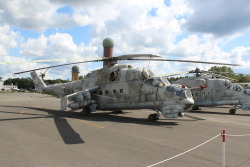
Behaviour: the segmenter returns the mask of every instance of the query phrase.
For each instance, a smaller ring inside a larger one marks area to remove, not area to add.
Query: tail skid
[[[42,93],[44,89],[46,86],[46,85],[38,75],[36,72],[37,71],[32,71],[30,74],[34,83],[36,91],[39,91],[37,92]]]

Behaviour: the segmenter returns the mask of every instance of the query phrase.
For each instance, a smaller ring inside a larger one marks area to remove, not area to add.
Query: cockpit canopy
[[[245,89],[241,86],[239,85],[230,85],[232,86],[228,86],[227,89],[236,91],[241,92]]]
[[[163,77],[150,77],[152,78],[148,78],[144,83],[153,87],[162,87],[166,86],[166,90],[171,93],[176,95],[177,96],[184,98],[192,98],[192,95],[190,90],[186,88],[186,89],[181,87],[183,86],[178,84],[173,84],[171,85],[169,81],[165,78]]]
[[[245,94],[250,95],[250,89],[245,89],[244,92]]]
[[[170,85],[170,82],[166,79],[162,77],[154,77],[152,78],[148,78],[144,83],[151,86],[158,87],[162,87],[168,85]]]
[[[182,85],[177,84],[173,84],[169,86],[167,86],[166,90],[178,96],[185,98],[192,98],[192,94],[190,90],[191,89],[183,88],[182,89]]]

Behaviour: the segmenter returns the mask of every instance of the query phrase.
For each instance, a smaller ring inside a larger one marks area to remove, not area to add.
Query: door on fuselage
[[[143,102],[155,102],[156,100],[157,89],[158,89],[155,85],[155,83],[154,78],[150,78],[148,79],[145,81],[144,81],[141,91],[140,101]]]

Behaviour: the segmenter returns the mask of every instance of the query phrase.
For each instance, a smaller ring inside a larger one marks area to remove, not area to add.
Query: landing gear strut
[[[84,107],[82,111],[81,113],[80,111],[80,115],[84,116],[88,116],[89,115],[91,111],[89,107]]]

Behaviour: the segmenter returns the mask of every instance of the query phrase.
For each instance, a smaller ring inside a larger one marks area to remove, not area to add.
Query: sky
[[[225,63],[235,63],[241,65],[237,67],[230,67],[236,72],[249,74],[250,70],[250,0],[211,0],[207,1],[195,0],[128,0],[124,1],[116,0],[86,0],[82,1],[76,0],[41,0],[37,1],[31,0],[0,0],[0,76],[4,78],[29,77],[28,73],[14,76],[13,73],[38,68],[61,64],[98,58],[103,57],[103,50],[102,41],[108,37],[114,40],[113,56],[117,56],[127,54],[152,54],[161,56],[170,59],[179,59],[199,61],[209,61]],[[208,70],[212,65],[188,63],[158,62],[119,62],[125,64],[132,64],[133,67],[140,68],[150,68],[158,75],[169,73],[192,70],[197,67],[204,70]],[[46,79],[71,79],[71,70],[72,66],[66,66],[50,69],[46,73]],[[84,75],[91,71],[102,67],[102,62],[92,63],[79,64],[80,71],[80,75]],[[54,61],[40,62],[26,62],[34,60],[46,60],[51,59]],[[64,59],[60,61],[55,61],[55,59]]]

